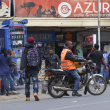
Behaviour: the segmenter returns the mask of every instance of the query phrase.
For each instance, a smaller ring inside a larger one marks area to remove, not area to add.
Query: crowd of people
[[[38,74],[41,68],[41,58],[40,51],[39,49],[34,47],[34,43],[35,41],[33,37],[29,37],[28,40],[28,44],[26,44],[24,50],[22,54],[21,61],[20,70],[20,74],[23,74],[25,71],[25,89],[26,101],[30,101],[30,77],[32,77],[33,83],[33,90],[35,101],[39,101],[38,92]],[[65,44],[65,46],[61,53],[61,62],[60,60],[58,56],[58,55],[53,53],[53,49],[49,49],[49,53],[48,56],[45,57],[46,64],[46,68],[53,69],[61,69],[68,72],[75,80],[74,90],[73,91],[72,96],[83,96],[77,92],[78,90],[79,85],[80,81],[80,77],[77,72],[76,69],[75,63],[73,62],[85,62],[88,60],[81,58],[80,58],[73,54],[71,50],[72,48],[72,43],[71,41],[67,41]],[[14,82],[14,80],[12,76],[12,72],[13,70],[17,70],[16,67],[16,63],[11,61],[11,50],[8,50],[8,51],[4,48],[1,49],[0,62],[0,76],[2,80],[1,81],[1,94],[4,94],[4,89],[6,92],[7,97],[10,94],[9,89],[9,83],[10,85],[10,90],[12,94],[17,94],[17,92],[15,93]],[[98,52],[99,46],[98,44],[95,44],[93,48],[89,54],[88,55],[88,59],[91,59],[95,64],[96,62],[96,69],[94,69],[94,73],[100,74],[103,75],[108,84],[109,82],[109,56],[106,51],[103,51],[103,53],[99,51]],[[69,96],[70,95],[66,92],[65,96]],[[17,74],[17,72],[14,73]]]

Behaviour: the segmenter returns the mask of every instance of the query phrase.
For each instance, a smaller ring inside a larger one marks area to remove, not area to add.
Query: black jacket
[[[40,50],[37,48],[39,54],[40,60],[39,66],[33,67],[29,67],[27,64],[27,54],[29,49],[34,47],[34,45],[35,44],[29,43],[25,46],[23,53],[22,54],[21,61],[20,70],[24,70],[24,68],[26,73],[32,71],[40,71],[41,67],[41,63],[42,65],[41,60]]]
[[[78,56],[73,54],[69,51],[68,50],[65,56],[65,60],[70,60],[76,62],[84,62],[84,59],[83,58],[79,58]],[[67,49],[68,49],[68,48],[67,47]]]
[[[57,54],[52,54],[54,55],[49,55],[45,57],[45,64],[46,68],[55,69],[59,68],[57,69],[59,69],[61,64],[60,60]],[[58,65],[57,67],[57,63],[58,61]]]
[[[12,62],[11,55],[8,55],[10,63],[9,68],[10,66],[11,71],[15,68],[14,64]]]

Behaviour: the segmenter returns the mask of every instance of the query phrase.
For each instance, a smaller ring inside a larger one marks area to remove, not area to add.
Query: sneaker
[[[9,91],[7,91],[6,94],[6,96],[9,96]]]
[[[37,93],[34,93],[34,95],[35,101],[39,101],[39,98]]]
[[[11,95],[16,95],[21,94],[16,91],[11,91]]]
[[[80,94],[76,91],[73,91],[72,96],[82,96],[82,94]]]
[[[26,98],[25,102],[26,101],[30,101],[30,97]]]

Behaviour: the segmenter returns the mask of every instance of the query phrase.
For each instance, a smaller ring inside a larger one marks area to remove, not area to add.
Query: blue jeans
[[[106,82],[109,78],[109,71],[106,71],[106,69],[104,65],[101,65],[101,71],[100,75],[101,75],[105,78]]]
[[[9,91],[9,83],[10,83],[10,87],[12,92],[14,87],[13,79],[12,79],[11,75],[3,75],[1,76],[2,81],[1,81],[1,86],[2,86],[2,88],[4,88],[0,91],[4,93],[4,90],[3,89],[5,88],[6,89],[6,91]],[[6,80],[6,79],[8,79]],[[8,81],[7,81],[8,80]]]
[[[36,71],[32,71],[30,72],[26,72],[25,76],[26,80],[24,81],[26,81],[25,88],[25,93],[26,97],[30,97],[30,78],[32,75],[33,85],[33,93],[38,93],[38,72]]]
[[[101,70],[100,75],[104,76],[105,68],[105,66],[103,65],[101,65]]]
[[[12,92],[14,87],[13,78],[11,77],[11,75],[3,75],[1,76],[2,81],[1,82],[2,82],[2,87],[6,89],[6,91],[9,91],[9,83],[10,83],[10,87]],[[8,79],[6,80],[6,79]],[[9,80],[7,81],[7,80]],[[8,81],[9,81],[9,82]]]
[[[75,69],[73,70],[64,70],[67,72],[72,76],[75,80],[74,90],[78,90],[79,84],[81,79],[79,75],[78,74]]]
[[[109,77],[109,71],[105,71],[107,70],[105,68],[104,77],[105,79],[108,83]]]

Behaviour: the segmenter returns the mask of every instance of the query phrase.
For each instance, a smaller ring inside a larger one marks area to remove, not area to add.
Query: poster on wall
[[[5,17],[10,17],[10,0],[2,0],[1,4],[0,13],[0,18]]]
[[[18,17],[76,17],[74,18],[79,17],[89,17],[93,18],[94,17],[98,17],[98,4],[97,0],[45,0],[47,1],[43,0],[15,0],[15,16]],[[103,17],[110,17],[110,0],[101,0],[100,3],[101,8],[100,9],[100,16]]]
[[[56,35],[56,39],[55,37],[56,41],[62,41],[63,39],[63,34],[59,35]]]
[[[72,32],[65,32],[65,41],[71,41],[72,43]]]
[[[93,35],[90,35],[85,37],[85,42],[84,42],[86,46],[91,45],[93,45]]]

